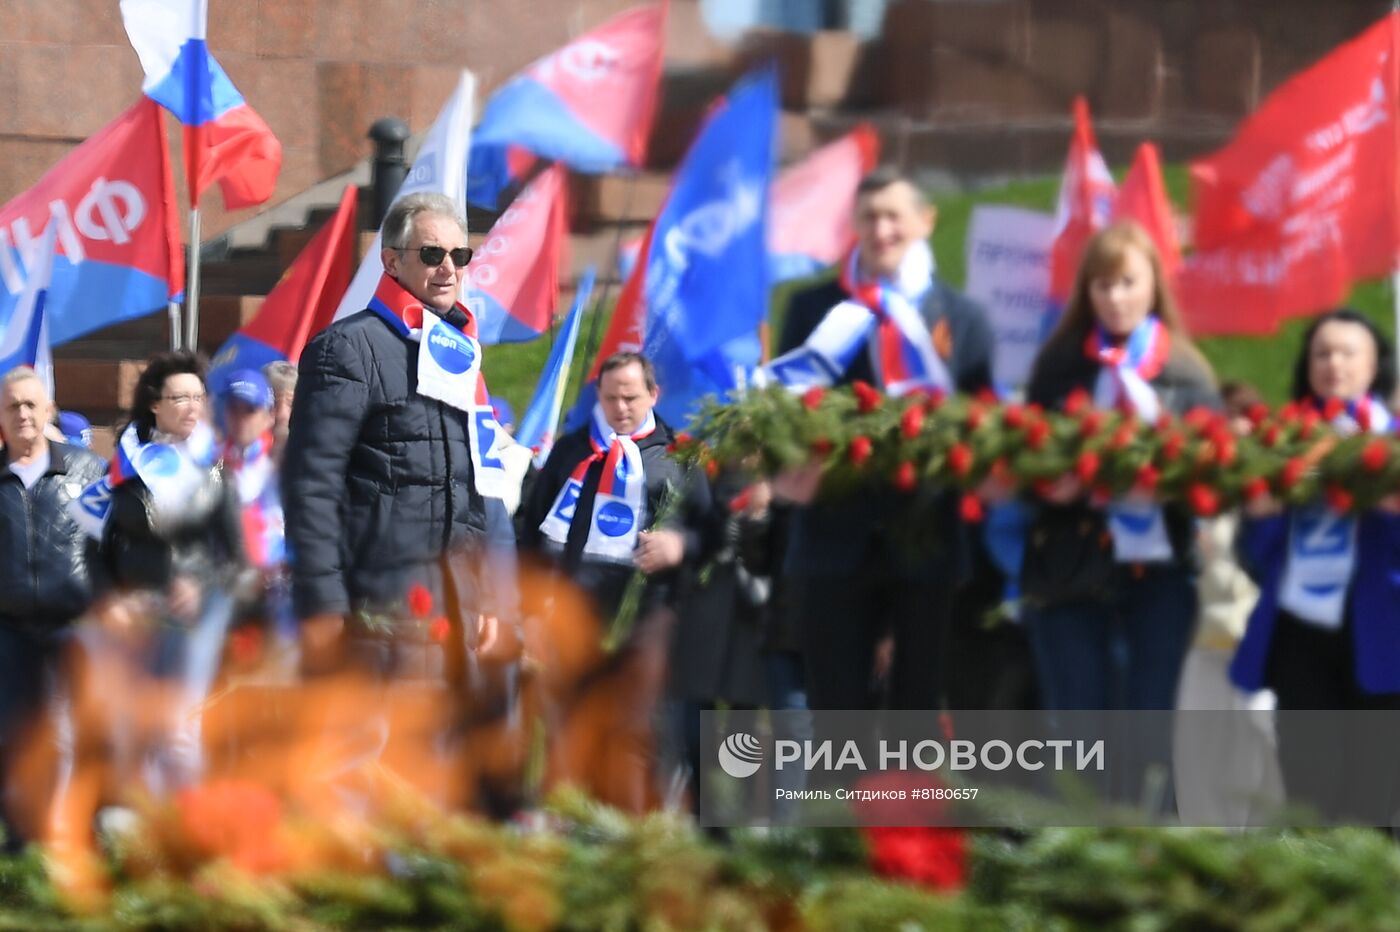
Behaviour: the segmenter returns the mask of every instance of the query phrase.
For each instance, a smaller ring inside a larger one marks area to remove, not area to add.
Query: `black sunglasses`
[[[443,247],[435,245],[423,245],[416,250],[420,261],[427,267],[438,267],[446,257],[450,256],[455,267],[460,269],[466,266],[470,261],[473,255],[473,250],[469,247],[460,247],[449,250]],[[412,249],[402,248],[395,248],[399,253],[410,253]]]

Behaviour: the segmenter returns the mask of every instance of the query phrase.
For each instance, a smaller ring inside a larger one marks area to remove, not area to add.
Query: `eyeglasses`
[[[202,393],[193,394],[185,393],[171,395],[162,395],[160,399],[171,402],[176,408],[182,408],[194,405],[202,405],[206,399],[206,395]]]
[[[442,264],[444,258],[450,256],[455,267],[460,269],[465,267],[470,261],[473,255],[473,250],[469,247],[459,247],[449,250],[439,245],[423,245],[418,248],[417,253],[420,260],[427,267],[434,268]],[[406,248],[395,248],[400,253],[410,253],[414,250]]]

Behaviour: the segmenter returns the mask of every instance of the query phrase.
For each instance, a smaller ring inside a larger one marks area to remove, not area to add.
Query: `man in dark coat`
[[[627,584],[637,569],[648,576],[632,626],[619,637],[620,650],[580,677],[579,689],[547,698],[560,707],[548,718],[561,724],[551,756],[560,771],[552,776],[573,779],[599,798],[635,813],[655,806],[659,799],[654,770],[653,716],[664,686],[668,640],[684,567],[699,564],[711,535],[704,532],[711,502],[708,484],[666,456],[673,432],[653,411],[659,392],[652,363],[637,353],[612,354],[600,367],[597,401],[588,424],[560,439],[534,482],[519,514],[522,549],[534,552],[590,596],[605,638],[617,618]],[[579,619],[546,618],[546,625],[578,625]]]
[[[95,454],[68,444],[51,441],[43,434],[53,409],[44,384],[32,368],[18,367],[0,377],[0,431],[5,445],[0,454],[0,735],[0,760],[8,768],[28,726],[33,724],[58,684],[60,660],[74,620],[88,609],[95,597],[94,575],[99,569],[95,541],[76,522],[72,508],[84,489],[102,477],[107,465]],[[10,826],[10,844],[19,840],[11,818],[41,801],[17,799],[13,790],[0,808]]]
[[[810,504],[793,509],[785,573],[801,629],[810,704],[812,709],[861,709],[884,703],[898,709],[930,709],[940,707],[942,648],[956,576],[960,527],[950,494],[914,501],[881,488],[864,489],[848,500]],[[971,393],[990,386],[993,337],[982,308],[935,277],[928,245],[936,214],[911,180],[883,168],[864,179],[858,187],[856,213],[857,248],[839,279],[819,284],[793,295],[779,341],[779,357],[807,343],[834,307],[855,297],[850,279],[896,291],[917,310],[952,389]],[[860,380],[881,386],[875,339],[866,339],[836,383]],[[893,656],[886,683],[877,689],[876,646],[887,635],[893,635]],[[776,490],[781,497],[790,488],[780,482]]]
[[[431,644],[410,648],[406,625],[387,641],[364,636],[374,617],[445,616],[455,622],[450,644],[473,644],[488,652],[496,640],[498,615],[510,613],[514,582],[493,586],[479,559],[491,541],[502,550],[512,550],[514,538],[503,505],[491,496],[488,478],[493,468],[494,422],[482,415],[483,386],[475,319],[457,300],[470,256],[465,222],[451,200],[441,195],[416,193],[393,204],[382,228],[384,274],[368,309],[335,322],[309,343],[302,357],[283,464],[283,493],[295,609],[300,619],[304,660],[311,669],[335,657],[348,618],[357,649],[378,655],[371,661],[381,672],[434,673],[403,669],[410,657],[435,666]],[[449,649],[448,664],[463,654]]]

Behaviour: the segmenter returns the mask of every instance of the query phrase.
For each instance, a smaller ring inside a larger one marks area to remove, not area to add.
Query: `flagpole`
[[[188,291],[186,304],[187,312],[184,348],[191,352],[198,352],[198,340],[200,269],[199,259],[200,253],[200,234],[201,222],[200,211],[197,206],[192,206],[190,214]]]
[[[620,274],[620,246],[623,229],[623,219],[630,215],[638,174],[635,170],[629,173],[622,214],[616,226],[614,240],[611,252],[611,265],[612,273],[604,283],[601,293],[594,305],[589,328],[589,335],[585,348],[584,360],[586,369],[592,365],[598,342],[603,308],[609,295],[615,277]],[[644,263],[646,256],[638,256],[638,261]]]
[[[170,350],[179,350],[181,345],[182,326],[180,306],[177,302],[171,301],[167,303]]]

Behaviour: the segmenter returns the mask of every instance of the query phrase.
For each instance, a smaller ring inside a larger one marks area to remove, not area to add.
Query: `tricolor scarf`
[[[465,316],[465,325],[461,329],[430,311],[387,273],[382,276],[368,309],[379,315],[404,339],[419,345],[417,393],[440,401],[463,412],[477,492],[484,497],[504,498],[510,484],[498,451],[509,443],[508,437],[497,422],[489,402],[489,393],[481,371],[482,349],[477,337],[477,323],[474,315],[460,304],[456,306]]]
[[[241,451],[231,444],[225,444],[222,459],[229,470],[238,495],[245,549],[251,565],[264,569],[286,562],[284,515],[278,487],[276,466],[270,454],[273,437],[266,433]]]
[[[1163,370],[1169,350],[1169,333],[1155,315],[1147,317],[1121,344],[1115,345],[1100,325],[1096,324],[1085,339],[1085,354],[1100,365],[1094,391],[1094,406],[1105,409],[1118,409],[1134,413],[1145,422],[1154,422],[1160,414],[1161,404],[1149,382]],[[1169,562],[1173,555],[1162,508],[1150,502],[1117,501],[1107,508],[1108,527],[1113,541],[1115,561],[1125,563]]]
[[[1279,605],[1303,621],[1323,628],[1336,629],[1341,626],[1345,610],[1346,596],[1355,569],[1357,529],[1355,517],[1334,512],[1323,503],[1294,509],[1290,516],[1288,552],[1281,580]],[[1364,398],[1346,403],[1342,411],[1332,419],[1331,426],[1345,437],[1359,432],[1388,433],[1394,422],[1383,403],[1373,398]],[[1326,406],[1312,398],[1308,403],[1320,414]]]
[[[864,343],[869,349],[874,370],[886,393],[894,397],[919,389],[951,392],[955,387],[950,372],[933,345],[932,336],[917,307],[932,286],[934,266],[932,254],[926,242],[917,241],[907,251],[894,278],[873,280],[860,277],[859,249],[853,249],[842,266],[839,282],[850,297],[830,309],[802,346],[773,361],[764,370],[765,375],[799,392],[815,386],[827,387],[835,383],[849,367]]]
[[[588,535],[583,550],[583,556],[619,563],[631,563],[639,531],[645,518],[646,482],[642,457],[636,441],[652,434],[657,427],[653,412],[639,429],[629,434],[617,434],[609,425],[600,404],[594,404],[588,438],[593,452],[576,465],[540,526],[540,530],[555,550],[562,551],[567,541],[587,472],[592,464],[601,460],[603,467],[593,505]]]
[[[118,485],[138,476],[146,486],[156,515],[163,517],[177,515],[184,510],[193,495],[208,479],[209,470],[215,459],[215,439],[210,425],[200,422],[186,440],[171,442],[158,433],[146,443],[140,442],[135,424],[129,424],[120,437],[107,476],[91,484],[76,498],[70,502],[70,512],[82,529],[95,539],[100,539],[110,510],[112,492]]]

